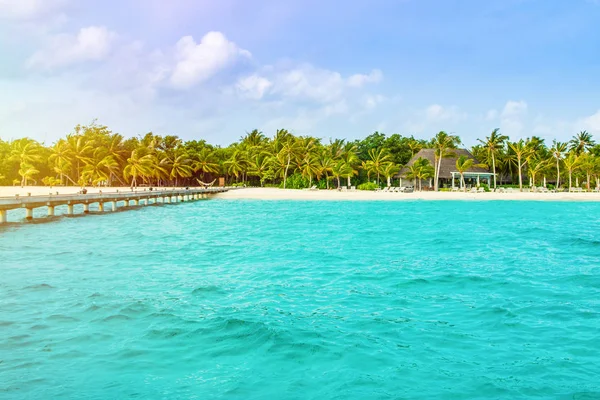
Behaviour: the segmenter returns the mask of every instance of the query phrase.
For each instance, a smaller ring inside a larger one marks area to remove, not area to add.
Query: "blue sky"
[[[255,128],[271,136],[277,128],[286,128],[297,134],[354,139],[378,131],[428,138],[440,130],[457,133],[468,146],[498,127],[513,138],[535,135],[564,140],[584,129],[600,136],[600,0],[376,0],[364,1],[126,0],[0,0],[0,136],[4,139],[29,136],[49,143],[70,132],[76,124],[97,120],[128,137],[151,131],[161,134],[176,134],[185,139],[202,138],[224,146]]]

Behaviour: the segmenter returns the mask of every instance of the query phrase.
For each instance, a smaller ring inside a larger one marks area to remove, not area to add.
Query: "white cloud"
[[[36,67],[48,69],[64,66],[87,61],[98,61],[107,57],[111,50],[112,44],[116,37],[115,33],[102,26],[90,26],[80,30],[76,36],[66,34],[62,34],[51,37],[45,48],[35,53],[27,62],[27,67]]]
[[[369,75],[355,74],[345,79],[339,72],[315,67],[309,64],[303,64],[293,68],[274,73],[272,80],[273,86],[270,91],[274,94],[279,95],[284,98],[305,101],[313,101],[318,103],[330,105],[333,103],[338,103],[348,95],[348,88],[351,87],[357,88],[369,83],[377,82],[382,74],[376,70]],[[371,103],[381,100],[375,96],[371,98]]]
[[[371,71],[371,73],[367,74],[355,74],[349,77],[347,82],[349,86],[354,87],[361,87],[369,83],[376,83],[380,82],[383,76],[382,72],[377,69]]]
[[[368,95],[365,100],[365,107],[370,110],[375,108],[385,100],[385,97],[381,95]]]
[[[337,72],[316,68],[309,64],[305,64],[294,69],[278,73],[275,77],[274,82],[273,93],[278,94],[286,98],[292,98],[317,101],[323,103],[333,102],[339,99],[342,95],[345,82],[341,75]]]
[[[501,118],[500,128],[503,133],[513,138],[519,138],[524,128],[524,124],[523,120],[528,110],[528,106],[526,102],[522,100],[520,101],[509,100],[505,105],[500,116]]]
[[[577,122],[578,128],[576,129],[589,131],[595,134],[600,134],[600,108],[596,113],[590,116],[583,118]]]
[[[490,109],[486,114],[485,119],[489,121],[494,120],[498,117],[498,111],[494,109]]]
[[[220,32],[210,32],[203,36],[199,43],[196,43],[192,36],[186,36],[180,39],[176,46],[176,64],[173,72],[171,76],[171,82],[175,87],[182,88],[188,88],[205,81],[212,77],[220,71],[232,65],[240,58],[250,58],[251,54],[246,50],[240,48],[234,43],[230,41]]]
[[[528,106],[526,102],[522,100],[520,101],[513,101],[511,100],[506,103],[503,109],[502,114],[502,118],[517,116],[521,116],[527,112]]]
[[[21,20],[37,18],[45,15],[50,12],[54,11],[66,4],[67,0],[0,0],[0,20],[5,19],[10,19]]]
[[[260,99],[264,96],[267,90],[274,84],[266,78],[256,75],[252,75],[239,79],[236,85],[236,89],[245,96],[252,99]]]
[[[444,121],[457,122],[463,120],[467,118],[467,114],[459,110],[457,106],[444,107],[438,104],[433,104],[426,109],[425,114],[427,120],[434,121]]]

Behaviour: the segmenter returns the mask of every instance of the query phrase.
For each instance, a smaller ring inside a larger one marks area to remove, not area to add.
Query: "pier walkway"
[[[26,212],[26,219],[33,219],[33,208],[47,207],[47,216],[55,216],[55,206],[67,205],[67,215],[74,215],[74,205],[82,204],[84,213],[89,213],[89,204],[98,204],[98,211],[102,213],[105,209],[105,204],[109,204],[109,210],[116,211],[118,205],[124,207],[164,203],[170,203],[207,199],[210,195],[228,191],[228,187],[192,188],[185,189],[161,189],[155,190],[141,189],[131,190],[126,188],[122,191],[87,194],[66,194],[26,196],[0,197],[0,224],[7,222],[7,214],[9,210],[25,208]]]

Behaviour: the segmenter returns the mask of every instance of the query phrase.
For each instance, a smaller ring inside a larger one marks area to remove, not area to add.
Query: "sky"
[[[472,145],[496,128],[513,139],[539,136],[548,140],[567,140],[582,129],[600,135],[600,0],[252,0],[0,0],[0,138],[7,140],[27,136],[49,144],[73,131],[74,126],[95,121],[129,138],[149,132],[177,135],[184,139],[204,139],[213,144],[227,145],[255,128],[270,136],[278,129],[324,138],[360,139],[375,131],[428,139],[441,130],[458,134],[466,145]]]

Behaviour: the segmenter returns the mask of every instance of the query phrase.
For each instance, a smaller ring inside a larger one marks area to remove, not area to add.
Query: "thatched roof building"
[[[467,149],[453,149],[450,156],[442,158],[439,177],[441,182],[454,187],[454,180],[461,176],[456,169],[456,160],[462,155],[474,160],[474,164],[479,164],[479,162]],[[422,149],[412,157],[405,167],[400,170],[396,177],[406,179],[406,175],[412,165],[415,161],[421,157],[428,160],[432,166],[436,167],[434,149]],[[472,166],[464,175],[466,180],[479,184],[481,178],[486,183],[490,184],[493,174],[488,169],[477,166]]]

